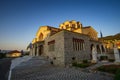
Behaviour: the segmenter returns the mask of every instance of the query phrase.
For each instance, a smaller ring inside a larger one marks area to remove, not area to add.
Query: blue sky
[[[103,36],[112,35],[113,35],[120,32],[120,1],[118,0],[0,0],[0,49],[10,49],[25,50],[27,46],[32,40],[34,38],[39,26],[47,25],[55,27],[58,27],[60,23],[62,23],[67,20],[73,20],[80,21],[83,25],[84,26],[92,26],[99,33],[101,29]]]

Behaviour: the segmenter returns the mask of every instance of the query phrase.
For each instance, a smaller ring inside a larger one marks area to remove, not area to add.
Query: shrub
[[[113,67],[112,69],[112,67],[108,68],[110,69],[106,68],[106,72],[112,73],[116,73],[117,69]]]
[[[103,65],[103,66],[96,68],[100,71],[107,72],[115,74],[119,68],[119,66],[117,65]]]
[[[120,69],[118,69],[115,75],[115,76],[114,80],[120,80]]]
[[[80,63],[82,64],[78,64],[78,67],[85,68],[89,66],[89,64]]]
[[[100,60],[107,60],[109,58],[106,56],[100,56]]]
[[[83,60],[83,63],[88,63],[88,60]]]
[[[79,63],[74,62],[73,64],[72,62],[72,66],[83,68],[85,68],[89,66],[89,64],[83,63],[77,64]]]
[[[104,71],[104,66],[102,66],[100,67],[96,68],[100,71]]]
[[[112,59],[109,59],[109,62],[114,62],[116,60]]]
[[[77,62],[75,62],[71,64],[73,65],[71,66],[76,66],[77,68]]]

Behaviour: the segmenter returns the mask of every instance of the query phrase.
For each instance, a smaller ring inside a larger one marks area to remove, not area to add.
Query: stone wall
[[[107,54],[109,60],[110,59],[115,59],[115,58],[114,54]]]
[[[53,64],[61,66],[64,66],[64,35],[63,31],[61,31],[53,35],[48,37],[48,38],[45,39],[44,52],[47,57],[49,57],[50,60],[53,61]],[[54,51],[49,51],[49,47],[48,42],[52,41],[55,40],[54,47],[55,48]]]
[[[90,45],[89,41],[89,37],[85,35],[81,34],[68,31],[64,30],[64,43],[65,47],[64,45],[65,53],[65,63],[66,65],[72,63],[73,59],[72,59],[74,56],[75,60],[75,61],[80,62],[82,61],[80,60],[85,60],[85,59],[89,60],[90,58],[90,49],[89,45]],[[84,50],[76,51],[73,50],[73,36],[74,38],[83,39],[85,44],[84,46]]]
[[[114,50],[112,49],[110,49],[109,52],[107,52],[108,59],[115,59],[114,52]]]

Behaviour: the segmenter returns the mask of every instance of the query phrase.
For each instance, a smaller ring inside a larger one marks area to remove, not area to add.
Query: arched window
[[[91,44],[90,49],[91,49],[91,53],[94,46],[94,44]]]
[[[84,41],[83,39],[73,38],[73,49],[74,51],[78,51],[85,50]]]
[[[55,49],[55,40],[51,40],[53,41],[49,41],[48,44],[48,50],[50,51],[54,51]]]
[[[98,44],[96,47],[97,48],[97,52],[100,53],[100,48]]]
[[[92,60],[92,50],[94,46],[94,44],[91,44],[90,47],[91,52],[90,57]]]
[[[103,52],[105,52],[105,50],[103,46],[104,45],[101,45],[102,51]]]
[[[75,28],[75,24],[72,24],[72,27]]]
[[[63,26],[60,28],[63,29]]]
[[[41,32],[39,36],[39,41],[43,40],[43,34]]]
[[[70,28],[69,27],[69,25],[66,25],[66,29]]]

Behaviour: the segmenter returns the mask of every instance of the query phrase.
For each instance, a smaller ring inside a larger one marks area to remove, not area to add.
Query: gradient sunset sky
[[[80,21],[83,25],[84,26],[91,26],[99,33],[101,29],[103,36],[113,35],[120,32],[120,0],[0,0],[0,49],[4,49],[8,50],[12,49],[13,51],[14,49],[21,50],[25,50],[27,46],[32,40],[34,38],[37,31],[40,26],[49,25],[49,26],[58,27],[60,23],[62,23],[67,20],[73,20]],[[100,34],[97,35],[100,36]]]

